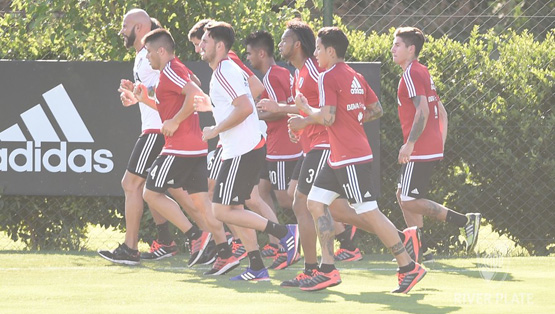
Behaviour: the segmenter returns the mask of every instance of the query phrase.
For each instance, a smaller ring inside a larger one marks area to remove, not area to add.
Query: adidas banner
[[[100,62],[46,62],[24,61],[0,61],[0,70],[4,79],[0,87],[2,97],[0,101],[1,112],[0,119],[0,188],[2,194],[35,195],[98,195],[107,196],[123,194],[120,182],[126,167],[128,158],[141,129],[139,110],[135,107],[124,108],[121,104],[117,90],[121,78],[131,78],[132,63]]]
[[[13,195],[69,195],[92,196],[122,196],[121,179],[125,171],[130,154],[141,131],[140,115],[138,106],[123,107],[119,99],[118,89],[121,78],[132,79],[132,63],[114,62],[61,62],[39,61],[10,61],[2,60],[0,66],[2,77],[0,107],[0,194]],[[350,65],[365,77],[378,96],[380,92],[380,63],[355,63]],[[365,125],[374,154],[375,181],[379,183],[379,121],[374,121]],[[211,70],[205,62],[188,62],[187,66],[201,79],[203,91],[208,92]],[[200,113],[201,126],[214,124],[209,113]],[[214,148],[216,140],[210,142],[210,147]],[[261,74],[254,72],[261,78]]]

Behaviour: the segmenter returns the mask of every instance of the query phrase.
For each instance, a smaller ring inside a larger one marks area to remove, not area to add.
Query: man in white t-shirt
[[[241,69],[228,57],[228,53],[235,39],[235,33],[231,25],[223,22],[215,22],[207,25],[200,46],[200,54],[213,70],[210,86],[210,98],[213,105],[204,97],[195,97],[196,109],[200,111],[213,111],[216,125],[203,128],[203,139],[206,141],[219,135],[222,146],[222,166],[216,181],[213,198],[213,208],[216,218],[228,224],[234,225],[248,253],[250,265],[242,274],[231,278],[231,280],[269,280],[268,272],[263,263],[254,229],[278,237],[288,254],[287,263],[291,264],[297,255],[298,241],[298,227],[294,225],[282,225],[272,222],[253,212],[245,210],[244,205],[245,200],[250,198],[253,187],[259,180],[259,174],[264,161],[264,149],[265,141],[260,131],[257,113],[247,80],[242,74]],[[235,263],[233,255],[226,260],[218,257],[213,269],[234,267],[229,265]]]

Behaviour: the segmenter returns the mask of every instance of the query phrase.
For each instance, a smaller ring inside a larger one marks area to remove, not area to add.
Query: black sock
[[[264,233],[269,234],[276,237],[276,238],[280,239],[286,236],[288,232],[287,227],[283,225],[277,224],[268,220],[267,226],[266,227],[264,231]]]
[[[166,245],[170,245],[173,240],[173,238],[169,230],[169,223],[166,221],[165,223],[158,225],[156,225],[157,231],[157,239],[159,243]]]
[[[318,270],[318,265],[317,263],[311,264],[305,263],[304,272],[304,273],[308,275],[312,275],[312,271],[315,269]]]
[[[357,248],[356,247],[350,238],[350,231],[346,229],[341,233],[335,236],[335,237],[340,243],[340,248],[350,250],[348,251],[353,251]]]
[[[216,245],[217,253],[218,257],[219,257],[222,259],[226,259],[232,256],[232,252],[231,248],[226,241],[222,243]]]
[[[202,234],[202,230],[200,230],[197,226],[193,225],[187,232],[185,232],[186,237],[190,240],[195,240],[199,238]]]
[[[250,265],[250,268],[255,271],[256,271],[260,270],[264,268],[264,266],[261,255],[260,250],[256,250],[254,251],[248,252],[248,256]]]
[[[446,222],[453,224],[459,227],[460,228],[464,227],[467,223],[468,222],[468,218],[464,215],[456,212],[452,210],[448,210],[447,213],[446,218]]]
[[[399,273],[406,273],[411,271],[414,270],[415,266],[415,264],[412,260],[411,263],[405,266],[399,267]]]
[[[331,272],[336,269],[334,265],[335,264],[321,264],[319,270],[324,273],[328,273]]]
[[[404,242],[405,240],[405,236],[403,232],[398,230],[398,234],[401,240],[401,242],[405,243]]]

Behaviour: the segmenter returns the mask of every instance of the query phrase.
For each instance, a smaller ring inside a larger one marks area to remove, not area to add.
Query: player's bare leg
[[[143,213],[144,208],[143,197],[142,197],[144,185],[146,180],[139,176],[128,171],[126,171],[122,180],[122,185],[125,196],[125,220],[126,224],[125,243],[131,249],[137,250],[138,246],[138,242],[140,223]]]

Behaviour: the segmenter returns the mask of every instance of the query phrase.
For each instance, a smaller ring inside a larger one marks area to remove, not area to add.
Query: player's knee
[[[324,210],[324,204],[316,201],[310,200],[307,201],[307,206],[309,211],[312,215],[313,216],[319,216]]]
[[[131,193],[141,193],[144,185],[144,181],[145,181],[143,178],[133,174],[127,173],[126,173],[121,182],[122,187],[124,191],[126,194]]]

